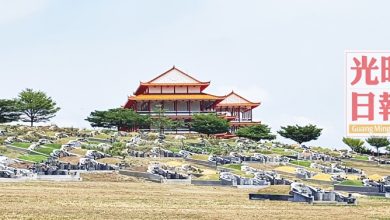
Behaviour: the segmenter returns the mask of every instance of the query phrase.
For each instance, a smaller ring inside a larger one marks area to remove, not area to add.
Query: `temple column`
[[[239,106],[238,108],[238,114],[239,122],[241,122],[241,110]]]
[[[188,110],[190,116],[191,114],[191,102],[189,99],[188,104]]]
[[[177,112],[178,114],[177,109],[177,101],[178,100],[174,101],[174,110],[176,114],[177,117]]]

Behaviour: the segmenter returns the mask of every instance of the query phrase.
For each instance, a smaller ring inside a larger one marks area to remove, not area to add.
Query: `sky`
[[[388,27],[390,2],[373,0],[252,0],[233,1],[229,0],[166,0],[162,1],[152,0],[142,1],[120,0],[0,0],[0,98],[15,98],[25,87],[43,91],[53,98],[62,109],[51,122],[60,126],[89,127],[85,119],[91,111],[120,107],[136,89],[141,81],[147,81],[175,66],[202,81],[212,81],[206,92],[217,95],[225,95],[233,90],[252,101],[262,101],[262,106],[253,111],[255,119],[271,126],[274,133],[282,126],[293,124],[305,125],[309,123],[315,124],[324,129],[320,139],[307,144],[335,148],[343,148],[341,140],[345,133],[345,97],[344,54],[346,50],[388,50],[390,46],[390,31]]]

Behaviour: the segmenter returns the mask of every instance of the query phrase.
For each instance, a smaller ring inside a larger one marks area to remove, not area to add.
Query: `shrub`
[[[4,146],[0,146],[0,153],[2,154],[7,152],[7,148]]]

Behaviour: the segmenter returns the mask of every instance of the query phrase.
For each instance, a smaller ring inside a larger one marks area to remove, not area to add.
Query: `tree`
[[[228,121],[224,119],[219,117],[215,114],[195,114],[192,119],[192,122],[190,123],[191,127],[191,131],[192,130],[199,133],[205,134],[208,136],[212,135],[210,134],[215,134],[227,132],[229,131],[229,125]]]
[[[90,116],[84,120],[89,121],[92,127],[97,127],[108,128],[110,129],[114,127],[118,129],[123,128],[129,128],[138,126],[142,126],[150,123],[148,116],[142,116],[130,109],[120,108],[114,108],[116,109],[111,109],[104,111],[97,111],[91,112]]]
[[[18,110],[22,113],[22,118],[21,118],[23,122],[30,122],[32,127],[34,122],[45,122],[56,116],[54,115],[61,109],[55,105],[57,103],[53,101],[52,98],[47,96],[44,92],[40,91],[34,91],[31,89],[26,89],[19,94],[17,101],[17,106]]]
[[[248,138],[255,141],[266,140],[274,140],[276,137],[277,136],[271,133],[271,128],[269,128],[269,126],[264,124],[260,124],[258,125],[250,126],[241,128],[236,131],[236,135],[240,137]]]
[[[282,126],[280,131],[276,132],[283,137],[286,138],[290,139],[296,142],[301,145],[303,143],[318,139],[321,134],[322,130],[321,128],[318,128],[314,125],[310,124],[305,126],[301,126],[297,125],[293,126],[290,125],[285,127]]]
[[[363,140],[359,139],[350,138],[344,137],[342,140],[346,145],[350,147],[352,151],[359,153],[362,153],[367,152],[367,149],[363,146],[365,142]]]
[[[0,123],[7,123],[17,121],[20,119],[20,115],[21,115],[18,111],[17,106],[17,102],[14,100],[0,99]]]
[[[388,147],[390,144],[390,142],[388,138],[386,137],[369,137],[371,138],[367,138],[366,141],[368,143],[372,146],[376,148],[377,149],[377,153],[379,157],[379,149],[384,147]]]
[[[158,128],[160,136],[162,133],[163,135],[164,130],[168,128],[176,128],[181,125],[177,123],[176,122],[169,118],[164,115],[165,111],[163,108],[164,107],[160,104],[157,104],[154,109],[154,114],[155,112],[157,116],[152,118],[151,123],[151,125]]]

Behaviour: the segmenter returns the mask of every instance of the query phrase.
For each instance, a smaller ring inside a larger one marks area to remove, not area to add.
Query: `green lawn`
[[[341,181],[340,185],[349,186],[363,186],[363,182],[359,180],[346,180],[342,182]]]
[[[291,156],[295,154],[292,152],[286,152],[284,148],[272,148],[272,150],[271,148],[272,152],[283,156]]]
[[[217,181],[221,178],[219,178],[220,176],[217,172],[216,174],[212,174],[202,175],[198,178],[195,179],[197,180],[212,180]]]
[[[179,153],[180,149],[176,147],[170,147],[167,149],[175,153]]]
[[[240,164],[227,164],[222,166],[227,168],[241,171],[241,169],[242,165]]]
[[[51,155],[49,154],[52,153],[54,149],[53,148],[49,148],[41,147],[35,150],[36,151],[47,155]]]
[[[298,160],[300,161],[296,160],[292,160],[294,161],[290,161],[290,163],[296,165],[310,168],[311,163],[310,161],[306,161]]]
[[[62,145],[60,144],[47,144],[43,146],[54,149],[60,149]]]
[[[25,148],[26,149],[30,147],[31,145],[31,143],[17,142],[13,143],[12,144],[12,145],[20,148]]]
[[[241,176],[242,177],[251,178],[255,177],[251,174],[246,174],[245,172],[241,171],[241,169],[242,165],[240,164],[226,164],[228,165],[224,165],[222,166],[230,169],[232,170],[230,171],[234,174]]]
[[[25,154],[27,155],[23,155],[18,158],[24,160],[38,163],[47,159],[48,157],[41,155]]]
[[[368,161],[369,160],[368,156],[362,155],[357,155],[353,157],[354,159],[359,160]]]

